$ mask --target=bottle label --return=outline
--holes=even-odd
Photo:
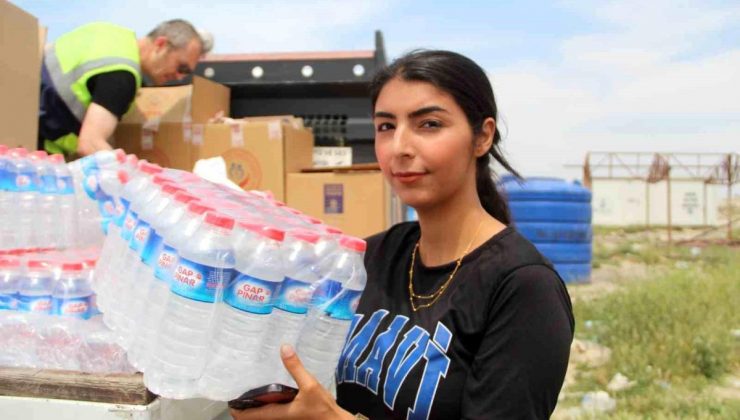
[[[74,190],[74,184],[71,176],[62,176],[56,178],[57,188],[57,192],[62,195],[73,195],[75,191]]]
[[[22,312],[41,313],[47,314],[51,312],[52,306],[52,300],[51,295],[28,296],[19,294],[17,295],[18,305],[18,310]]]
[[[237,309],[248,312],[258,314],[269,314],[272,310],[272,304],[276,289],[280,283],[267,281],[237,272],[238,276],[229,285],[224,292],[224,301],[231,306]]]
[[[150,225],[146,222],[140,219],[139,219],[136,227],[133,232],[129,245],[130,249],[131,249],[141,256],[150,235],[151,229]]]
[[[362,291],[345,289],[338,295],[336,299],[332,300],[325,311],[331,318],[348,321],[352,320],[355,313],[361,297]]]
[[[113,198],[106,195],[105,198],[98,201],[98,205],[99,211],[102,217],[110,220],[114,220],[117,215],[117,210],[115,202]]]
[[[91,297],[86,295],[85,297],[66,298],[52,298],[52,308],[51,313],[54,315],[72,317],[82,319],[88,319],[90,315],[91,301],[90,303]]]
[[[125,216],[121,232],[121,236],[124,241],[129,242],[133,234],[133,232],[137,224],[138,220],[138,216],[136,212],[130,209]]]
[[[93,200],[97,200],[97,194],[100,189],[98,181],[98,175],[97,171],[92,171],[84,175],[82,182],[83,189],[89,198]]]
[[[119,197],[116,201],[116,216],[113,221],[120,228],[122,228],[126,218],[130,204],[130,202],[122,197]]]
[[[320,307],[324,305],[333,298],[338,295],[341,290],[341,283],[337,281],[329,279],[324,279],[319,282],[316,288],[313,293],[312,297],[311,306],[316,307]]]
[[[58,192],[57,187],[56,176],[52,175],[43,175],[41,177],[40,192],[47,194],[54,194]]]
[[[154,270],[155,278],[162,281],[169,282],[171,277],[170,274],[173,266],[177,261],[178,257],[175,248],[163,243],[161,252],[159,253]]]
[[[286,277],[278,289],[277,296],[274,306],[282,310],[294,313],[301,314],[307,313],[309,304],[310,304],[312,295],[311,283],[306,282]]]
[[[99,167],[95,158],[92,154],[89,156],[85,157],[80,160],[82,172],[86,175],[92,172],[98,171]]]
[[[97,302],[97,295],[93,293],[90,297],[89,306],[90,304],[89,314],[89,318],[99,315],[103,314],[102,313],[99,309]]]
[[[220,287],[227,283],[231,276],[232,269],[212,267],[194,262],[183,258],[179,258],[172,275],[172,281],[170,285],[170,290],[177,295],[193,300],[205,302],[214,302],[217,293]]]
[[[34,172],[24,172],[16,175],[13,190],[17,192],[28,192],[37,191],[37,186],[35,180],[36,176]]]
[[[141,254],[142,260],[146,265],[150,267],[154,267],[157,261],[162,249],[163,244],[162,241],[162,237],[157,233],[155,229],[151,228],[150,231],[149,239]]]
[[[17,310],[18,304],[15,294],[0,294],[0,310]]]

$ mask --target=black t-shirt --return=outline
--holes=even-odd
[[[92,77],[88,80],[87,85],[92,95],[92,102],[93,102],[105,108],[120,119],[126,112],[134,99],[136,91],[136,79],[130,71],[117,71],[102,73]]]
[[[433,306],[413,312],[410,305],[408,286],[411,255],[420,234],[418,223],[402,223],[385,232],[369,238],[365,261],[368,280],[337,368],[337,400],[340,406],[352,413],[360,413],[371,418],[445,419],[548,418],[554,409],[565,375],[574,328],[574,320],[569,296],[562,280],[531,243],[509,226],[464,257],[456,275],[443,295]],[[426,268],[417,254],[413,278],[415,294],[431,294],[448,279],[456,263]]]

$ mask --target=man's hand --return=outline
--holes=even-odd
[[[78,146],[77,153],[82,156],[90,155],[100,150],[112,150],[112,147],[108,144],[107,139],[111,137],[118,123],[118,118],[105,108],[93,102],[91,103],[86,112],[78,140]]]
[[[263,420],[280,419],[305,419],[328,420],[355,419],[353,415],[339,407],[331,394],[307,371],[291,346],[283,345],[280,350],[283,364],[296,382],[300,390],[292,402],[284,404],[269,404],[261,407],[242,410],[231,410],[232,417],[236,420],[242,420],[259,419]]]

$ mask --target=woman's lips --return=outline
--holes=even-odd
[[[427,174],[423,172],[396,172],[392,174],[399,182],[407,184],[416,182]]]

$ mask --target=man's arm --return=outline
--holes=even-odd
[[[134,98],[136,91],[136,81],[133,75],[127,71],[114,71],[107,73],[102,73],[92,77],[88,80],[87,84],[92,96],[92,102],[88,108],[86,115],[83,121],[78,144],[78,153],[82,155],[90,154],[100,150],[110,150],[111,146],[107,143],[107,139],[112,135],[120,118],[126,112]]]
[[[118,123],[118,118],[112,113],[105,108],[93,102],[88,108],[84,117],[80,134],[78,138],[78,153],[83,156],[95,153],[100,150],[110,150],[113,148],[108,144],[107,139],[111,137]]]

